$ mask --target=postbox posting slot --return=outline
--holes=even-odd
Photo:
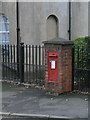
[[[58,56],[57,52],[49,52],[49,55],[47,56],[52,57],[57,57]]]
[[[54,55],[49,55],[49,57],[57,57],[57,55],[53,54]]]

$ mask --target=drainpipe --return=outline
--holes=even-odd
[[[16,5],[16,13],[17,25],[17,45],[19,45],[20,41],[20,31],[19,18],[19,5],[18,0],[17,0]]]
[[[69,40],[71,40],[71,2],[69,0],[69,31],[68,29],[69,36]]]
[[[18,74],[17,75],[19,79],[19,49],[20,37],[20,33],[19,20],[19,5],[18,0],[16,2],[16,16],[17,26],[16,31],[17,29],[17,72]]]

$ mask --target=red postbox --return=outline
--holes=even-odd
[[[54,51],[54,52],[49,51],[51,52],[48,52],[48,82],[50,82],[57,83],[58,81],[58,52]]]

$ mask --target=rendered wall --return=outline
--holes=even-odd
[[[59,21],[58,28],[59,29],[58,34],[59,32],[58,37],[68,38],[68,7],[68,3],[48,3],[42,3],[44,2],[38,3],[29,3],[31,2],[26,3],[21,2],[20,4],[19,2],[19,9],[20,21],[20,25],[21,41],[24,42],[26,44],[42,44],[43,39],[44,40],[47,40],[47,17],[52,14],[56,15]],[[16,5],[17,4],[9,2],[11,3],[3,3],[3,13],[8,17],[10,24],[10,36],[11,44],[16,43]]]
[[[88,2],[76,2],[78,3],[73,2],[72,5],[72,40],[77,39],[75,38],[80,37],[88,35]]]
[[[59,26],[58,24],[59,30],[59,37],[69,38],[68,37],[68,15],[67,17],[68,4],[66,3],[45,3],[41,2],[43,3],[20,3],[20,13],[21,19],[20,17],[21,25],[21,37],[22,41],[23,41],[28,44],[41,44],[43,40],[47,40],[47,17],[52,14],[56,15],[59,21]]]
[[[47,20],[48,16],[52,14],[52,15],[56,15],[56,18],[57,16],[59,22],[58,27],[58,37],[61,37],[67,39],[69,38],[68,30],[69,26],[69,12],[68,14],[69,8],[69,3],[61,2],[57,3],[46,2],[48,3],[42,2],[36,3],[30,2],[26,3],[21,2],[20,4],[19,2],[19,11],[20,21],[20,25],[21,41],[25,43],[26,44],[42,44],[42,41],[48,39],[47,36]],[[83,2],[79,3],[80,2],[76,3],[75,2],[73,3],[72,4],[72,9],[71,26],[71,36],[72,40],[76,39],[77,37],[84,36],[88,35],[88,3]],[[15,44],[17,43],[16,26],[17,25],[16,20],[16,3],[12,2],[8,2],[6,3],[2,3],[2,13],[4,13],[9,20],[10,24],[10,42],[11,44]]]

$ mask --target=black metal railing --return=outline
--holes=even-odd
[[[90,75],[90,48],[84,47],[73,47],[73,51],[72,49],[73,53],[73,90],[81,91],[86,92],[88,92],[88,87],[90,78],[89,73]]]
[[[16,57],[17,53],[17,46],[15,45],[1,45],[2,51],[2,79],[6,79],[11,80],[12,79],[20,81],[18,80],[20,80],[18,74],[19,74],[17,70],[17,68],[19,65],[19,63],[17,61],[17,55]]]
[[[20,82],[30,83],[37,84],[41,85],[44,84],[44,47],[39,45],[40,46],[36,45],[37,46],[33,45],[24,45],[22,42],[19,46],[15,45],[1,45],[2,51],[2,79],[12,80]],[[17,62],[17,47],[19,50],[19,62]]]
[[[38,45],[24,45],[22,42],[19,46],[15,45],[2,45],[0,46],[2,50],[2,79],[11,80],[18,82],[22,82],[26,83],[35,84],[43,85],[44,83],[44,79],[45,75],[44,74],[45,70],[44,57],[44,46]],[[83,91],[87,92],[89,87],[90,73],[90,48],[82,47],[73,47],[72,50],[72,69],[72,81],[73,79],[72,86],[73,90],[82,91]],[[17,48],[19,53],[18,59],[19,57],[19,60],[17,60],[17,59]]]

